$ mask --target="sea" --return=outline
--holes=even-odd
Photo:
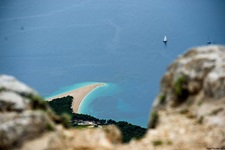
[[[225,0],[219,0],[140,0],[31,0],[0,0],[0,74],[7,74],[12,75],[19,79],[38,91],[42,96],[47,97],[55,95],[75,88],[94,83],[105,83],[106,86],[99,87],[86,96],[80,108],[80,113],[92,115],[98,118],[120,120],[126,121],[146,128],[152,104],[160,89],[160,80],[167,68],[177,57],[185,52],[189,48],[198,46],[207,45],[207,41],[216,44],[225,45]],[[165,34],[169,40],[166,45],[162,42]]]

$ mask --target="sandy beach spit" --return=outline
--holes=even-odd
[[[57,95],[53,97],[48,98],[47,101],[50,101],[54,99],[64,97],[69,95],[73,97],[73,100],[71,108],[72,108],[74,113],[78,113],[78,110],[81,103],[85,96],[89,93],[96,88],[100,86],[104,86],[106,84],[102,83],[96,83],[98,84],[93,84],[89,85],[73,90],[72,90],[68,92],[66,92],[62,94]]]

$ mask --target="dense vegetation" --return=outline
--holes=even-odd
[[[146,133],[146,129],[139,126],[133,125],[127,122],[123,121],[121,121],[117,122],[111,119],[108,120],[104,119],[99,119],[89,115],[73,113],[71,106],[73,98],[72,96],[68,96],[66,97],[58,98],[48,102],[50,107],[55,111],[57,115],[63,115],[68,114],[71,118],[71,125],[74,126],[78,126],[77,121],[89,121],[93,122],[98,125],[108,125],[113,124],[117,126],[121,131],[123,136],[123,142],[128,142],[133,138],[140,138]]]
[[[123,137],[123,142],[128,142],[133,138],[139,139],[146,133],[146,129],[139,126],[133,125],[127,122],[123,121],[119,121],[118,123],[117,121],[115,125],[121,130]]]
[[[71,116],[73,115],[73,112],[71,106],[73,98],[72,96],[66,96],[68,97],[58,98],[57,98],[51,101],[48,101],[50,107],[54,110],[57,115],[67,114]]]

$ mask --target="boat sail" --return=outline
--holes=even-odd
[[[163,42],[166,43],[167,43],[168,39],[167,41],[167,36],[164,36],[164,38]]]

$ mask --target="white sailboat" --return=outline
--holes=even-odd
[[[164,36],[164,38],[163,42],[166,43],[167,43],[168,39],[167,41],[167,36]]]

